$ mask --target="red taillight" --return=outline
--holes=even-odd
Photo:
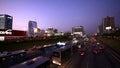
[[[84,52],[80,52],[80,55],[84,55],[86,53]]]

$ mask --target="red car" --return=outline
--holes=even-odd
[[[99,54],[100,52],[100,50],[98,49],[93,49],[93,54]]]
[[[85,55],[85,51],[80,51],[80,55],[82,56]]]

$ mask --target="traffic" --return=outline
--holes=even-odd
[[[46,45],[40,46],[34,46],[31,48],[29,48],[21,50],[10,52],[6,52],[0,53],[0,58],[1,64],[0,62],[0,67],[5,68],[11,67],[12,68],[15,64],[15,68],[17,64],[17,66],[19,65],[20,67],[20,64],[25,62],[25,61],[27,62],[28,60],[32,60],[32,59],[37,57],[40,56],[49,58],[49,59],[53,64],[57,64],[60,65],[64,62],[70,58],[70,56],[72,56],[77,50],[78,46],[77,45],[79,44],[70,44],[73,43],[69,41],[63,42],[59,42],[61,41],[57,42],[59,43]],[[26,65],[21,65],[24,66]]]
[[[61,66],[65,66],[63,65],[66,64],[71,58],[72,57],[77,54],[79,54],[79,56],[84,57],[90,53],[93,53],[93,55],[98,55],[103,53],[105,49],[106,49],[104,45],[98,41],[95,40],[95,38],[89,38],[89,40],[85,41],[87,40],[79,41],[77,38],[75,41],[75,39],[71,41],[61,42],[59,40],[59,42],[55,44],[51,44],[42,46],[34,46],[31,48],[17,51],[9,53],[9,52],[5,54],[1,54],[0,57],[0,62],[1,60],[0,67],[5,68],[9,68],[7,67],[14,68],[54,68],[52,67],[57,68]]]

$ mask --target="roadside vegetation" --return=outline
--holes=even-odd
[[[120,40],[116,39],[113,39],[105,37],[99,37],[100,40],[104,43],[111,47],[115,50],[119,52],[120,54]]]
[[[69,37],[65,36],[61,37],[60,37],[53,39],[52,38],[50,39],[36,40],[25,41],[17,42],[9,42],[1,43],[0,46],[0,51],[11,51],[24,49],[33,47],[34,46],[40,46],[44,45],[58,43],[56,42],[63,41],[67,41],[71,40]]]
[[[98,35],[97,38],[102,41],[102,42],[106,44],[112,48],[120,53],[120,28],[117,28],[115,31],[104,33]]]

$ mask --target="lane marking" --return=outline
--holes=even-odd
[[[120,59],[113,54],[112,55],[113,51],[112,53],[108,50],[106,50],[110,53],[108,54],[111,54],[111,56],[115,58],[119,63],[120,61]]]
[[[88,68],[88,61],[87,63],[87,68]]]

